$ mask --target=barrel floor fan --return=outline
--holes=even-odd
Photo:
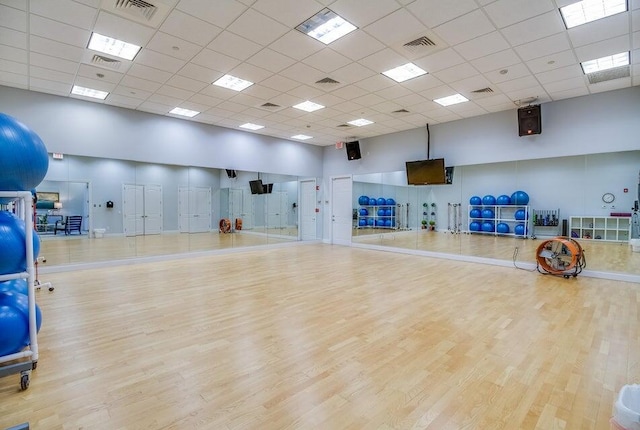
[[[579,243],[574,239],[567,237],[556,237],[551,239],[543,241],[538,247],[536,252],[537,268],[540,273],[561,276],[565,278],[576,277],[586,265],[586,261],[583,250]]]

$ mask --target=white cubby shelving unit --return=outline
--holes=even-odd
[[[393,204],[391,205],[361,205],[357,211],[357,220],[356,227],[360,229],[371,228],[376,228],[397,229],[398,225],[396,217],[397,215],[397,210],[401,209],[400,205]],[[385,215],[380,215],[378,211],[383,211]],[[366,214],[361,213],[363,209],[366,210]]]
[[[531,224],[530,207],[527,205],[469,205],[468,210],[469,224],[475,221],[481,224],[488,221],[493,223],[494,227],[494,231],[473,231],[469,229],[469,232],[473,234],[484,234],[500,236],[509,236],[523,238],[528,238],[531,232]],[[479,210],[481,214],[487,209],[493,211],[494,217],[471,217],[473,209]],[[496,231],[498,223],[503,223],[509,225],[509,231],[506,233],[501,233]],[[523,234],[516,234],[515,227],[520,224],[524,224],[524,229]],[[518,210],[524,211],[524,219],[516,219],[515,215]]]
[[[626,217],[596,216],[571,216],[569,229],[571,237],[575,238],[607,241],[616,242],[628,242],[630,237],[630,227],[631,225],[630,218]]]

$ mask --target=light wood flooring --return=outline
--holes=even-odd
[[[310,244],[179,260],[48,274],[44,280],[53,282],[57,290],[36,293],[44,318],[39,336],[40,360],[28,390],[19,392],[17,375],[0,378],[0,429],[28,421],[33,429],[415,429],[608,429],[615,396],[624,384],[640,381],[640,285],[586,277],[566,279],[510,268],[320,244]]]

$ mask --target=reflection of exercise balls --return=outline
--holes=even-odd
[[[361,208],[359,211],[360,216],[367,216],[368,214],[368,210],[365,208]]]
[[[493,222],[485,221],[484,223],[483,221],[481,228],[483,232],[494,232],[495,230],[494,224]]]
[[[525,220],[527,215],[525,210],[523,209],[517,209],[514,214],[514,218],[517,220]]]
[[[392,221],[390,219],[386,219],[388,220],[385,220],[385,227],[391,227],[392,225]]]
[[[496,232],[501,233],[509,233],[509,225],[505,223],[498,223],[496,227]]]
[[[385,216],[385,209],[381,208],[379,210],[378,208],[377,215],[380,216]]]
[[[369,203],[369,197],[363,195],[358,198],[358,203],[361,205],[368,205]]]
[[[387,199],[386,200],[386,205],[394,205],[396,204],[394,199],[393,198],[389,198]]]
[[[386,203],[386,199],[382,197],[381,197],[377,199],[377,205],[380,206],[384,206]]]
[[[27,295],[28,293],[28,283],[26,279],[16,279],[0,282],[0,293],[5,292],[14,292]]]
[[[493,210],[487,208],[482,210],[482,218],[494,218],[495,214]]]
[[[374,226],[375,222],[376,221],[372,218],[368,218],[367,221],[367,225],[370,226]]]
[[[477,206],[482,204],[482,199],[478,196],[472,196],[470,199],[470,205],[472,205]]]
[[[377,226],[381,227],[385,225],[385,220],[381,219],[377,219],[379,220],[376,220],[376,226]]]
[[[24,222],[12,213],[5,211],[0,211],[0,250],[3,250],[0,254],[0,274],[16,273],[26,271],[25,226]],[[34,263],[37,258],[40,247],[40,238],[34,230],[33,235],[33,251]]]
[[[511,203],[511,198],[507,195],[501,195],[496,198],[496,204],[499,205],[510,205]]]
[[[480,231],[481,229],[481,224],[478,222],[475,221],[470,223],[469,228],[470,231]]]
[[[470,218],[482,218],[482,211],[479,209],[472,209],[470,212]]]
[[[385,212],[385,216],[392,216],[392,210],[390,209],[386,209]]]
[[[514,229],[514,233],[519,236],[524,236],[526,233],[525,223],[520,223],[516,225]]]
[[[529,202],[529,197],[527,193],[519,190],[520,191],[515,191],[511,196],[511,204],[518,205],[527,205]]]
[[[12,354],[18,352],[30,344],[29,325],[28,296],[23,294],[12,292],[0,292],[0,356]],[[42,316],[39,308],[36,304],[36,330],[39,331],[42,320]]]
[[[485,205],[494,205],[496,204],[496,200],[494,196],[490,195],[485,195],[482,199],[482,204]]]
[[[367,220],[364,218],[360,218],[358,222],[359,226],[366,226],[367,224]]]
[[[370,199],[369,197],[369,205],[376,205],[377,201],[376,198],[371,197]]]
[[[23,191],[32,189],[41,183],[47,173],[49,161],[47,150],[43,142],[37,134],[16,119],[8,115],[0,113],[0,160],[0,190],[7,191]]]

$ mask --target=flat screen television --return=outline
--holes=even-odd
[[[407,181],[409,185],[430,185],[445,184],[447,183],[445,165],[443,157],[438,159],[407,161],[406,166]]]
[[[232,179],[237,177],[237,173],[236,170],[232,169],[226,169],[226,172],[229,179]]]
[[[263,193],[272,193],[273,187],[273,183],[268,183],[270,184],[263,184]]]
[[[262,181],[263,180],[252,180],[248,182],[250,186],[251,194],[263,194],[264,192],[264,187]]]

